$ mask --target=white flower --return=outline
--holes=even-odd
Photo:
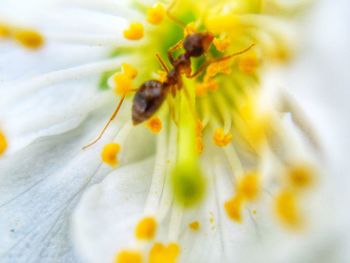
[[[349,212],[345,212],[349,181],[343,174],[345,169],[344,154],[348,148],[348,131],[346,94],[339,83],[347,81],[344,71],[349,60],[340,58],[346,49],[345,30],[340,23],[335,29],[334,21],[346,21],[329,16],[331,10],[342,10],[340,5],[325,2],[319,3],[309,21],[300,21],[299,29],[306,24],[299,59],[281,72],[281,62],[290,62],[294,49],[292,20],[301,3],[286,7],[277,1],[206,1],[200,4],[194,1],[181,1],[154,6],[133,1],[29,1],[25,3],[15,0],[1,3],[0,38],[0,153],[0,259],[5,262],[137,262],[234,262],[344,262],[350,258],[346,248],[349,243]],[[189,35],[198,30],[209,30],[217,36],[208,54],[219,58],[243,49],[254,43],[255,47],[240,56],[210,65],[202,76],[189,81],[184,77],[184,85],[173,98],[168,94],[168,102],[144,125],[133,126],[131,122],[132,90],[147,79],[164,77],[154,55],[159,51],[163,57],[169,48],[182,38],[182,30],[174,20],[197,23],[187,25],[185,32]],[[119,101],[113,90],[122,98],[128,95],[117,117],[95,145],[82,150],[98,133]],[[169,12],[178,18],[170,20],[166,13],[166,6],[171,6]]]

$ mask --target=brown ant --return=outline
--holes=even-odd
[[[158,80],[149,80],[143,83],[137,91],[134,97],[132,107],[132,121],[135,126],[151,118],[154,114],[154,113],[161,107],[170,90],[174,97],[177,91],[181,89],[183,85],[182,80],[183,73],[188,78],[194,78],[204,71],[208,65],[229,59],[233,57],[245,53],[255,45],[253,44],[243,50],[227,56],[206,61],[200,66],[196,72],[192,73],[191,58],[199,57],[207,53],[214,39],[213,34],[206,32],[190,33],[182,40],[169,49],[167,53],[169,61],[173,67],[170,71],[158,53],[157,56],[158,59],[163,68],[167,73],[166,80],[162,82]],[[103,129],[98,137],[91,143],[82,149],[86,149],[100,140],[107,128],[117,115],[125,98],[125,94],[121,99],[116,109]],[[173,52],[181,47],[186,51],[175,59],[173,55]],[[184,23],[180,23],[171,16],[168,11],[168,16],[182,27]]]

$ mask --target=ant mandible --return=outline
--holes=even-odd
[[[206,61],[200,66],[196,72],[192,73],[191,58],[199,57],[207,53],[214,39],[214,35],[209,32],[196,32],[187,35],[186,37],[169,49],[167,53],[169,61],[173,67],[170,71],[158,53],[157,57],[160,63],[167,74],[164,82],[157,80],[149,80],[143,83],[137,91],[134,97],[132,107],[132,121],[134,125],[140,124],[153,116],[156,111],[160,108],[169,92],[170,90],[174,97],[177,91],[182,88],[182,75],[184,75],[188,78],[193,78],[197,76],[207,68],[211,64],[227,60],[233,57],[245,53],[255,45],[253,44],[243,50],[230,55]],[[121,99],[116,109],[103,129],[98,137],[91,143],[82,149],[85,149],[91,146],[101,139],[107,128],[117,115],[125,98],[125,94]],[[168,17],[179,25],[184,28],[185,24],[173,17],[170,11],[175,2],[167,10]],[[180,48],[184,48],[185,52],[174,59],[173,52]]]

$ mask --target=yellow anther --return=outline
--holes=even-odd
[[[178,244],[174,243],[171,243],[167,246],[164,245],[160,243],[155,243],[151,249],[149,259],[149,263],[176,263],[180,252],[180,248]]]
[[[11,33],[11,28],[8,26],[4,24],[0,24],[0,38],[5,38],[10,37]]]
[[[189,224],[189,228],[194,231],[198,231],[200,228],[200,222],[196,221],[194,221]]]
[[[118,165],[119,162],[117,157],[119,152],[121,148],[119,144],[115,143],[110,143],[106,145],[105,145],[103,149],[101,154],[102,160],[105,163],[111,166],[115,166]]]
[[[142,263],[142,256],[140,252],[138,251],[124,250],[120,252],[119,252],[114,261],[114,263]]]
[[[133,79],[137,76],[138,72],[137,69],[135,69],[132,65],[125,63],[123,63],[122,66],[122,72],[127,76],[132,79]]]
[[[301,224],[301,217],[295,193],[292,192],[288,190],[284,190],[276,197],[275,202],[275,211],[277,216],[286,226],[296,228],[294,227],[299,227]]]
[[[288,178],[293,187],[297,188],[298,189],[303,189],[308,187],[312,185],[314,181],[314,171],[307,165],[297,165],[299,166],[294,166],[288,169]]]
[[[198,136],[202,136],[203,129],[204,127],[202,121],[198,119],[196,122],[196,135]]]
[[[204,82],[197,84],[196,89],[196,96],[200,96],[207,95],[205,94],[209,91],[216,91],[219,87],[218,83],[214,80],[210,78],[205,77],[204,80]]]
[[[132,78],[130,78],[127,74],[123,73],[119,73],[113,76],[114,83],[114,86],[115,84],[114,91],[120,96],[124,96],[124,95],[129,93],[130,92],[134,89]]]
[[[225,134],[224,130],[221,128],[219,128],[215,130],[213,137],[214,142],[217,146],[222,147],[226,146],[231,142],[233,137],[231,133],[229,133]]]
[[[161,23],[164,19],[166,15],[166,10],[163,4],[157,3],[152,8],[148,9],[147,14],[147,21],[152,24],[157,25]]]
[[[208,78],[212,78],[216,76],[216,75],[220,73],[225,74],[230,74],[231,70],[231,60],[226,60],[218,62],[209,65],[206,72],[206,77]]]
[[[240,180],[238,184],[238,193],[244,198],[250,201],[255,199],[257,198],[259,194],[261,189],[260,184],[260,179],[258,174],[254,172],[250,172],[246,174],[240,179]]]
[[[204,149],[204,145],[202,136],[197,136],[196,139],[196,150],[198,154],[201,154],[202,153]]]
[[[192,23],[187,24],[184,30],[184,35],[185,37],[191,34],[196,33],[196,27],[194,22],[190,22]]]
[[[239,223],[242,222],[242,215],[243,203],[243,199],[239,196],[235,196],[237,197],[234,197],[225,202],[224,206],[227,214],[231,220],[233,220]]]
[[[158,73],[158,80],[163,83],[167,80],[167,72],[163,71],[164,70],[160,70],[156,73]]]
[[[256,52],[254,51],[250,51],[240,56],[238,63],[238,64],[240,71],[241,71],[246,74],[251,74],[255,72],[259,65],[259,60]]]
[[[5,135],[0,131],[0,157],[6,150],[8,145],[7,142]]]
[[[226,37],[224,38],[220,38],[222,39],[216,38],[214,39],[213,42],[214,45],[218,51],[222,52],[226,51],[226,50],[230,45],[231,44],[230,40]]]
[[[156,134],[160,132],[162,128],[162,124],[161,120],[157,117],[153,117],[151,118],[146,122],[146,126],[150,129],[152,133]]]
[[[138,223],[135,230],[135,237],[141,240],[152,240],[154,237],[156,233],[157,227],[157,223],[155,218],[151,217],[145,217]]]
[[[14,35],[13,36],[15,40],[25,47],[31,49],[37,49],[43,46],[44,42],[44,38],[39,32],[29,29],[18,29],[14,31]]]
[[[197,95],[198,97],[206,95],[208,90],[206,84],[204,83],[198,83],[195,88],[196,97]]]
[[[144,34],[144,28],[142,24],[137,22],[133,22],[135,23],[131,23],[128,29],[124,30],[124,32],[123,33],[125,38],[131,40],[139,40],[143,38]]]

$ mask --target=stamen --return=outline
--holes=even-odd
[[[125,73],[117,73],[119,74],[115,74],[113,78],[114,84],[114,90],[118,96],[124,96],[134,90],[134,87],[132,79]]]
[[[6,38],[10,37],[11,33],[11,28],[8,26],[4,24],[0,24],[0,38]]]
[[[284,190],[280,193],[279,193],[275,200],[275,211],[277,216],[286,226],[291,227],[293,228],[298,227],[301,225],[301,217],[295,193],[292,192],[288,190]]]
[[[122,70],[125,75],[132,79],[135,79],[138,73],[137,69],[135,69],[132,65],[125,63],[123,63],[121,67],[122,67]]]
[[[44,42],[44,38],[39,32],[29,29],[19,29],[14,31],[14,39],[20,43],[22,45],[27,48],[32,49],[37,49],[43,46]]]
[[[238,194],[242,195],[243,197],[244,198],[250,201],[255,200],[258,196],[260,193],[261,188],[260,185],[260,179],[258,174],[254,172],[249,172],[243,176],[240,180],[238,186]]]
[[[0,157],[5,152],[8,146],[6,138],[4,134],[0,131]]]
[[[152,217],[145,217],[147,218],[143,218],[137,225],[135,231],[135,235],[137,239],[142,240],[152,240],[155,236],[157,228],[157,221]]]
[[[224,206],[227,214],[229,217],[231,219],[239,223],[242,222],[242,216],[243,200],[240,196],[236,196],[225,202]]]
[[[150,263],[174,263],[176,262],[180,252],[180,248],[178,244],[176,243],[171,243],[167,246],[164,245],[160,243],[155,243],[151,249],[150,253],[149,262]]]
[[[126,250],[122,250],[124,251],[119,252],[115,259],[114,263],[142,263],[142,256],[140,252],[138,251]]]
[[[259,66],[260,62],[257,55],[256,51],[252,50],[251,50],[239,57],[238,64],[239,70],[246,74],[253,74]]]
[[[123,33],[125,38],[129,40],[139,40],[143,38],[144,34],[144,28],[142,24],[137,22],[133,22],[135,23],[131,23],[128,29],[124,30],[124,32]]]
[[[106,145],[105,145],[101,153],[102,161],[107,164],[114,167],[118,165],[119,163],[117,156],[120,151],[121,148],[119,144],[115,143],[110,143]]]
[[[228,47],[229,47],[231,43],[229,39],[227,38],[229,37],[225,37],[220,39],[219,38],[215,38],[213,41],[213,43],[218,51],[223,52],[225,52]]]
[[[217,146],[222,147],[227,146],[232,141],[233,137],[231,133],[226,133],[225,135],[224,129],[220,128],[217,128],[214,132],[213,138],[214,142]]]
[[[156,3],[152,8],[148,9],[147,14],[147,21],[152,24],[155,25],[157,25],[161,23],[164,19],[166,15],[166,11],[164,5],[160,4],[162,3]]]
[[[196,33],[197,29],[196,31],[196,26],[194,22],[190,22],[192,23],[187,24],[184,30],[184,35],[185,37],[194,33]]]
[[[216,75],[220,73],[225,74],[230,74],[231,72],[231,60],[229,59],[227,60],[225,60],[213,63],[209,65],[206,71],[206,78],[212,78],[216,76]]]
[[[200,222],[196,221],[194,221],[189,224],[189,228],[194,231],[198,231],[200,228]]]
[[[292,186],[296,188],[297,189],[304,189],[312,185],[314,181],[314,171],[307,165],[297,165],[299,166],[294,166],[289,168],[288,171],[288,178]]]
[[[158,118],[160,117],[154,117],[150,118],[146,123],[147,127],[151,130],[152,133],[156,134],[160,132],[162,128],[162,123],[160,119]]]

